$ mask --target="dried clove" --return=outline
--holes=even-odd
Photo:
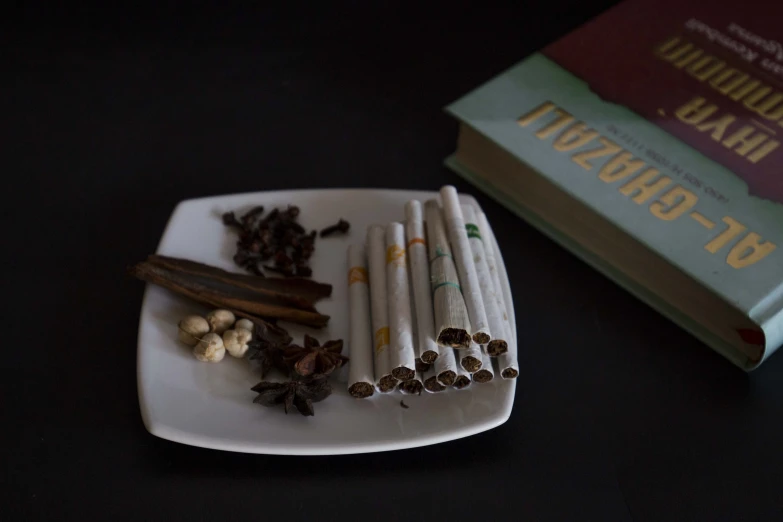
[[[303,226],[296,221],[300,214],[299,207],[290,205],[284,211],[276,208],[260,219],[264,211],[264,206],[257,206],[246,212],[239,221],[234,212],[226,212],[223,216],[223,223],[238,230],[239,236],[234,261],[237,265],[254,274],[263,276],[261,262],[273,260],[272,265],[264,265],[263,269],[289,277],[294,276],[309,277],[313,274],[307,264],[314,251],[315,230],[308,235]]]
[[[286,212],[289,218],[294,219],[295,219],[299,216],[300,212],[300,208],[296,206],[290,205],[289,205]]]
[[[293,265],[293,261],[287,254],[284,249],[280,249],[275,255],[274,263],[276,267],[282,268],[284,269],[289,268]]]
[[[222,216],[223,223],[227,226],[235,227],[240,229],[240,230],[244,228],[243,224],[236,219],[234,212],[225,212]]]
[[[256,206],[242,216],[242,222],[245,227],[253,221],[258,215],[262,214],[264,210],[264,206]]]
[[[338,222],[334,225],[325,228],[320,232],[320,236],[323,238],[338,232],[344,233],[348,232],[350,226],[349,222],[345,221],[344,219],[340,218]]]

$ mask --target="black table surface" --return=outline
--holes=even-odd
[[[557,1],[502,6],[442,6],[431,11],[388,3],[205,10],[162,8],[155,12],[66,8],[57,13],[29,8],[4,16],[0,118],[3,131],[4,302],[5,336],[1,356],[0,519],[252,519],[511,520],[783,520],[783,355],[774,356],[758,371],[745,374],[442,166],[455,144],[456,124],[441,111],[446,104],[602,11],[612,2]],[[177,201],[193,197],[285,188],[368,187],[436,190],[445,183],[474,194],[489,214],[508,264],[521,343],[516,403],[507,424],[463,440],[400,452],[334,457],[289,457],[235,454],[180,445],[149,435],[142,424],[137,401],[135,350],[143,285],[125,275],[125,267],[152,252]]]

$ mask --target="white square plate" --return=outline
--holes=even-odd
[[[349,397],[345,384],[332,377],[333,395],[315,405],[314,418],[253,404],[255,394],[250,388],[261,380],[247,361],[226,356],[220,364],[208,364],[197,361],[186,346],[177,341],[177,322],[187,314],[208,312],[206,308],[153,285],[147,286],[142,306],[138,342],[138,385],[141,413],[148,432],[168,440],[201,447],[251,453],[311,455],[375,452],[425,446],[468,436],[496,427],[508,419],[513,403],[516,381],[497,378],[486,384],[473,384],[466,390],[408,396],[396,393],[359,400]],[[316,304],[319,312],[332,316],[327,329],[311,331],[319,340],[345,339],[348,354],[347,245],[364,242],[367,225],[403,220],[404,204],[411,199],[425,200],[438,197],[434,192],[335,189],[251,193],[191,200],[180,203],[171,217],[158,248],[158,254],[186,258],[239,272],[232,260],[237,237],[221,223],[221,213],[263,204],[267,209],[295,204],[301,207],[300,223],[308,230],[320,229],[344,217],[352,224],[348,235],[318,239],[311,263],[313,279],[334,285],[332,297]],[[299,344],[309,329],[281,322]],[[507,280],[502,277],[507,303],[511,303]],[[462,195],[462,202],[479,206],[473,197]],[[410,408],[401,408],[401,398]]]

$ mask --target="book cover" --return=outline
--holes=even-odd
[[[783,5],[750,0],[740,7],[683,0],[628,0],[494,78],[446,108],[448,112],[638,240],[747,316],[757,328],[728,325],[716,334],[725,343],[736,341],[761,347],[759,359],[745,360],[723,349],[721,341],[699,336],[744,369],[754,369],[783,343],[783,91]],[[652,297],[639,295],[685,327],[694,330],[688,320]],[[451,158],[446,163],[482,186],[482,178]],[[506,204],[517,211],[514,201],[506,200]]]

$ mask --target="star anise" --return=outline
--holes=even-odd
[[[282,374],[287,376],[290,374],[290,370],[283,357],[283,349],[290,344],[292,339],[286,330],[278,326],[262,320],[253,320],[255,326],[254,331],[254,339],[248,345],[252,351],[247,357],[252,360],[259,360],[261,365],[261,374],[263,379],[272,368],[278,369]]]
[[[268,345],[285,346],[289,345],[293,340],[287,330],[268,321],[253,320],[255,327],[255,336],[262,344],[262,346]]]
[[[259,394],[253,402],[270,407],[283,403],[286,414],[293,405],[304,416],[314,416],[313,403],[321,401],[330,395],[332,390],[326,377],[318,377],[279,383],[262,381],[251,389]]]
[[[283,347],[276,345],[268,345],[260,348],[258,341],[249,343],[248,344],[251,348],[256,350],[248,356],[250,360],[260,360],[260,365],[261,377],[265,378],[268,373],[273,367],[287,377],[290,373],[290,369],[284,360],[283,355]]]
[[[342,340],[327,341],[322,347],[318,340],[308,335],[304,335],[304,347],[296,345],[291,345],[284,349],[283,354],[285,362],[292,366],[295,372],[301,376],[322,375],[328,375],[348,361],[348,357],[341,355],[343,344]]]

